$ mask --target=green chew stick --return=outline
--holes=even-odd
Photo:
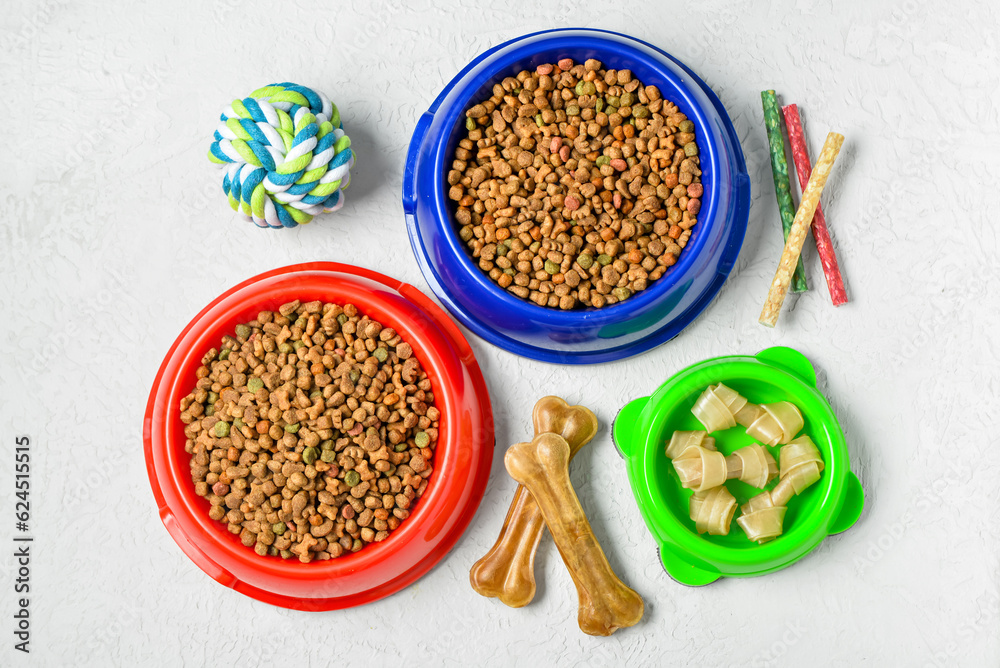
[[[761,91],[765,126],[767,132],[775,191],[781,220],[784,240],[787,241],[795,214],[795,207],[792,199],[783,139],[781,128],[781,114],[774,90]],[[808,290],[802,262],[800,257],[795,269],[791,285],[792,292],[804,292]]]

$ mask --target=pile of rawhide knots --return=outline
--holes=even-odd
[[[675,431],[665,449],[683,486],[694,491],[688,509],[699,533],[727,536],[737,507],[736,499],[723,484],[730,479],[737,479],[761,490],[780,473],[780,481],[773,489],[761,492],[742,506],[738,523],[749,539],[763,544],[781,534],[788,501],[818,480],[824,467],[819,451],[808,435],[796,436],[804,425],[802,414],[795,405],[787,401],[756,405],[723,383],[708,387],[698,398],[691,411],[705,427],[706,431]],[[737,449],[727,456],[716,450],[714,438],[708,434],[733,427],[738,424],[746,428],[747,434],[760,442]],[[780,467],[761,443],[768,446],[782,445],[779,453]]]
[[[550,396],[538,401],[533,410],[534,436],[533,441],[512,445],[505,455],[505,464],[510,476],[520,483],[498,539],[489,552],[472,567],[469,577],[473,588],[483,596],[498,598],[509,607],[522,607],[531,601],[535,592],[534,557],[545,527],[549,529],[577,589],[579,598],[578,622],[581,630],[590,635],[608,636],[618,629],[635,625],[642,617],[644,609],[643,599],[615,575],[594,535],[570,481],[568,468],[569,460],[597,433],[598,419],[588,408],[570,405],[561,398]]]

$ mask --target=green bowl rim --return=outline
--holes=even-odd
[[[712,358],[693,364],[674,374],[647,399],[630,432],[633,442],[627,468],[644,520],[663,550],[668,549],[695,567],[722,575],[751,575],[774,570],[789,565],[811,551],[826,537],[842,506],[850,468],[849,456],[843,432],[830,404],[816,388],[797,375],[757,356],[733,355]],[[825,466],[815,510],[799,520],[787,533],[768,543],[741,548],[715,544],[695,532],[664,502],[661,481],[646,472],[655,469],[655,458],[662,455],[662,435],[666,430],[666,417],[676,405],[710,384],[736,378],[764,382],[796,396],[796,402],[809,424],[814,440],[821,434],[826,438],[816,443],[824,457]]]

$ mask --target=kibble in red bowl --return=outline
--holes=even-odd
[[[355,606],[387,596],[407,586],[426,573],[448,553],[468,526],[482,498],[489,475],[494,439],[492,416],[488,392],[474,355],[458,328],[432,301],[414,287],[365,269],[337,263],[315,262],[277,269],[254,277],[228,290],[199,313],[183,330],[168,351],[153,383],[143,425],[144,450],[151,487],[161,520],[175,542],[194,563],[213,579],[248,596],[279,606],[307,610],[327,610]],[[329,519],[321,510],[324,500],[315,488],[314,513],[307,514],[308,499],[302,510],[307,528],[303,533],[291,507],[291,523],[279,517],[286,525],[285,535],[295,534],[307,544],[308,563],[302,563],[299,554],[288,549],[291,559],[271,554],[270,545],[265,556],[255,553],[262,533],[267,541],[265,526],[243,526],[244,521],[256,521],[256,517],[234,522],[236,533],[230,532],[229,509],[226,501],[224,521],[212,520],[213,504],[202,492],[214,494],[214,490],[199,487],[192,475],[192,452],[187,451],[189,439],[185,432],[194,420],[186,425],[182,418],[181,402],[200,381],[199,370],[205,361],[215,362],[221,354],[230,357],[219,348],[242,349],[247,342],[253,350],[253,328],[241,329],[259,318],[262,311],[280,312],[280,307],[297,298],[301,305],[316,301],[321,304],[356,305],[359,315],[358,326],[364,317],[383,326],[379,332],[363,338],[366,349],[371,341],[370,359],[384,342],[388,353],[391,346],[397,357],[412,370],[416,391],[407,391],[406,405],[414,406],[411,415],[421,409],[417,392],[423,391],[427,408],[423,415],[433,423],[426,428],[420,426],[420,413],[416,425],[404,427],[409,431],[404,439],[411,469],[419,468],[415,455],[423,457],[428,469],[410,474],[410,488],[416,491],[423,487],[419,500],[411,504],[408,516],[383,539],[365,543],[361,532],[365,527],[358,525],[358,535],[364,545],[355,552],[354,535],[349,550],[341,546],[341,556],[334,558],[337,519],[327,536],[315,536],[313,522],[320,521],[319,527]],[[336,464],[340,469],[332,478],[347,484],[348,473],[359,470],[360,456],[352,469],[337,462],[323,462],[324,440],[334,440],[333,451],[339,456],[357,444],[353,437],[367,434],[366,418],[359,420],[340,412],[340,428],[333,425],[331,429],[348,435],[320,440],[318,446],[304,440],[303,428],[320,434],[322,413],[309,425],[310,418],[299,422],[299,430],[286,432],[284,426],[297,424],[283,416],[277,420],[283,432],[295,434],[297,441],[292,449],[290,438],[285,445],[285,461],[313,457],[305,454],[309,447],[318,448],[318,456],[312,464],[331,464],[331,469],[316,472],[325,476]],[[231,441],[234,427],[246,441],[254,440],[260,445],[262,435],[249,439],[233,419],[220,421],[229,424]],[[420,430],[427,434],[432,457],[426,457],[422,447],[410,451],[410,445],[424,442]],[[349,519],[357,523],[367,506],[351,518],[344,518],[344,504],[339,508],[346,533]],[[254,471],[249,471],[244,499],[231,498],[241,504],[252,491]],[[220,395],[212,408],[225,410],[227,404],[220,391],[204,387],[205,392],[214,391]],[[343,499],[350,509],[355,510],[349,498],[366,502],[372,495],[365,494],[356,499],[350,493]],[[296,379],[292,383],[308,397],[316,390],[297,387],[299,374],[296,359]],[[395,455],[395,447],[386,425],[386,446]],[[386,332],[387,341],[382,341],[383,331],[394,330],[401,338],[398,342]],[[375,508],[371,508],[373,539],[377,536]],[[347,437],[352,442],[338,452],[338,439]],[[227,495],[216,495],[224,500],[239,483],[231,478]],[[257,414],[257,421],[268,420],[268,436],[275,421]],[[231,461],[227,445],[225,459],[238,466],[241,454]],[[265,385],[250,394],[267,389],[268,403],[273,390]],[[333,373],[326,372],[339,391],[343,378],[333,382]],[[369,471],[377,470],[365,450]],[[327,539],[327,549],[317,549],[321,538]],[[360,420],[363,432],[351,436]],[[419,383],[429,381],[431,389],[420,389]],[[250,377],[255,375],[249,368],[240,372]],[[276,456],[277,449],[272,445],[267,451]],[[281,345],[275,337],[276,351],[280,354]],[[310,482],[293,491],[292,498]],[[295,343],[287,339],[282,342],[295,348]],[[214,347],[215,357],[205,360]],[[322,375],[317,368],[313,383]],[[184,409],[189,411],[194,403],[188,402]],[[277,388],[284,384],[279,374]],[[363,384],[360,375],[354,386]],[[406,358],[408,343],[412,356]],[[283,496],[278,505],[285,509]],[[309,479],[305,468],[299,472]],[[330,558],[323,558],[322,551],[329,553]],[[251,543],[249,533],[257,534]],[[267,345],[260,336],[260,347]],[[247,426],[245,413],[240,419]],[[247,462],[249,470],[256,462]],[[398,474],[403,465],[396,464]],[[294,407],[294,396],[288,402]],[[363,487],[360,482],[352,488]]]
[[[435,406],[431,382],[401,334],[360,313],[356,305],[294,301],[281,305],[277,311],[264,310],[223,338],[220,347],[210,349],[197,369],[198,383],[179,403],[195,492],[210,501],[209,517],[224,524],[258,555],[296,558],[303,563],[334,558],[384,540],[409,516],[411,508],[427,487],[441,414]]]

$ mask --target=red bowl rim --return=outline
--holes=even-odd
[[[309,262],[272,270],[245,280],[222,294],[199,312],[181,332],[165,356],[152,385],[143,422],[144,452],[149,479],[163,525],[188,557],[213,579],[246,595],[277,606],[303,610],[331,610],[361,605],[395,593],[423,576],[452,549],[469,524],[484,495],[492,460],[494,441],[493,417],[486,384],[473,352],[460,330],[441,308],[415,287],[367,269],[336,262]],[[440,435],[428,487],[408,518],[386,540],[340,558],[306,564],[274,557],[260,557],[207,515],[208,502],[195,495],[187,468],[188,456],[176,434],[183,431],[175,403],[193,387],[193,371],[206,351],[221,340],[221,333],[266,306],[274,308],[282,301],[266,291],[283,291],[283,299],[298,298],[283,282],[306,278],[326,285],[302,289],[302,293],[330,290],[354,291],[355,297],[340,297],[381,322],[398,330],[413,349],[432,382],[437,407],[441,410]]]

